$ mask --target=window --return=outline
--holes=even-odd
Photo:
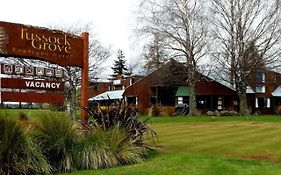
[[[203,100],[202,100],[198,102],[200,103],[198,104],[203,105],[207,103],[207,102]]]
[[[114,86],[110,85],[108,87],[108,91],[113,91],[114,90]]]
[[[222,103],[222,97],[218,97],[218,103],[217,101],[218,107],[217,108],[218,110],[222,110],[222,105],[223,101]]]
[[[132,85],[134,83],[134,79],[132,78],[130,78],[129,85]]]
[[[271,106],[270,98],[256,98],[256,108],[270,108]]]
[[[274,79],[274,83],[277,83],[278,75],[279,74],[275,74]]]
[[[265,74],[261,72],[258,72],[256,75],[256,81],[259,83],[265,83]]]
[[[257,86],[256,89],[256,93],[265,93],[265,86]]]
[[[178,97],[177,101],[178,103],[176,104],[183,104],[183,97]]]
[[[117,80],[113,80],[113,84],[116,85],[122,85],[122,83],[121,79]]]
[[[161,104],[161,99],[160,98],[156,96],[152,96],[150,99],[151,104]]]
[[[207,105],[207,101],[205,100],[199,100],[197,103],[197,108],[199,109],[203,109],[209,107]]]

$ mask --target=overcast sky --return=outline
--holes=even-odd
[[[111,45],[114,52],[118,49],[124,50],[126,58],[132,57],[133,48],[132,31],[135,23],[134,12],[136,9],[136,0],[49,0],[45,1],[35,0],[1,0],[0,21],[28,24],[38,26],[56,25],[60,23],[69,24],[79,21],[83,23],[93,22],[94,31],[97,35],[97,37],[104,45]]]

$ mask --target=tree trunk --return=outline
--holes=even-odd
[[[240,101],[239,105],[240,111],[238,112],[242,115],[245,115],[249,113],[247,103],[246,93],[239,93],[238,96],[239,94],[239,99]]]
[[[190,89],[189,98],[189,114],[187,115],[194,116],[198,114],[196,100],[195,87],[194,83],[193,85],[189,85],[189,91]]]
[[[70,95],[70,99],[68,99],[68,101],[69,107],[68,112],[71,118],[75,119],[76,117],[76,90],[74,89],[75,90],[71,90],[70,93],[71,93]]]

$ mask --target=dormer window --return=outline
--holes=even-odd
[[[265,74],[261,72],[258,72],[256,75],[256,79],[257,83],[265,83]]]

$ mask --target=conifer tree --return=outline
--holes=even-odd
[[[117,60],[114,60],[114,64],[113,67],[111,67],[113,71],[113,76],[112,74],[113,79],[117,77],[117,76],[121,76],[119,77],[124,78],[125,75],[129,75],[131,74],[129,70],[126,65],[125,56],[122,50],[118,50],[117,55]]]

